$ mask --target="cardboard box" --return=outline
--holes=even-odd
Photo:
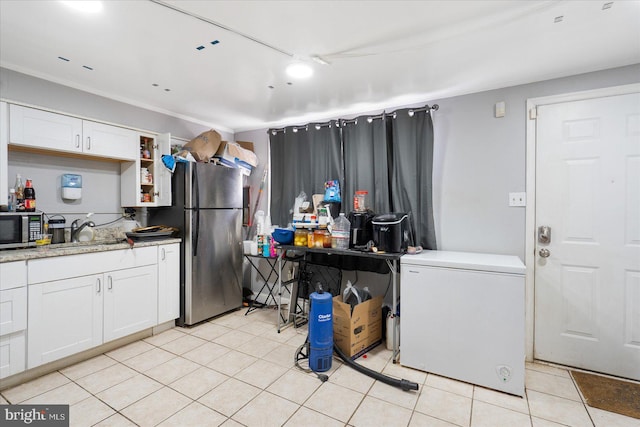
[[[221,142],[216,151],[215,156],[233,164],[237,164],[244,163],[252,168],[258,165],[257,157],[253,151],[253,143],[240,141],[236,142],[221,141]]]
[[[382,342],[382,304],[383,300],[382,296],[378,296],[355,306],[351,314],[351,305],[343,302],[341,296],[337,296],[333,298],[333,317],[334,343],[347,356],[354,359],[365,353]]]
[[[204,132],[184,145],[183,150],[190,152],[196,161],[201,162],[209,162],[211,158],[220,148],[221,142],[221,137],[219,133],[213,129],[209,131]]]

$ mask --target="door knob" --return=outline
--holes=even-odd
[[[548,250],[549,249],[543,248],[539,250],[539,253],[540,257],[545,258],[549,257],[550,255],[550,251]]]

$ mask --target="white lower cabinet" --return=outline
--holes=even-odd
[[[173,320],[179,317],[180,313],[180,243],[162,245],[158,247],[158,324]]]
[[[158,279],[156,265],[135,268],[111,272],[104,275],[104,324],[103,333],[105,342],[126,336],[144,329],[155,326],[157,322]]]
[[[102,274],[93,275],[36,284],[29,286],[28,353],[27,368],[32,368],[88,349],[98,345],[102,344],[103,302],[104,283]]]
[[[158,318],[158,287],[157,246],[68,256],[29,261],[29,311],[28,316],[27,369],[32,368],[91,348],[112,340],[155,326]],[[47,276],[55,280],[46,281]]]
[[[20,372],[25,369],[26,336],[27,322],[27,269],[25,260],[0,264],[0,379]]]

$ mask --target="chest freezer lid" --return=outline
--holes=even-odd
[[[406,254],[401,257],[401,265],[410,265],[453,268],[482,271],[525,275],[526,269],[519,257],[510,255],[463,252],[431,250],[427,250],[415,255]]]

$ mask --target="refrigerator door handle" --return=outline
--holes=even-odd
[[[193,233],[192,246],[193,252],[193,256],[197,256],[198,243],[199,237],[200,214],[199,207],[199,186],[198,181],[197,168],[194,163],[192,170],[192,178],[194,201],[195,225]]]

